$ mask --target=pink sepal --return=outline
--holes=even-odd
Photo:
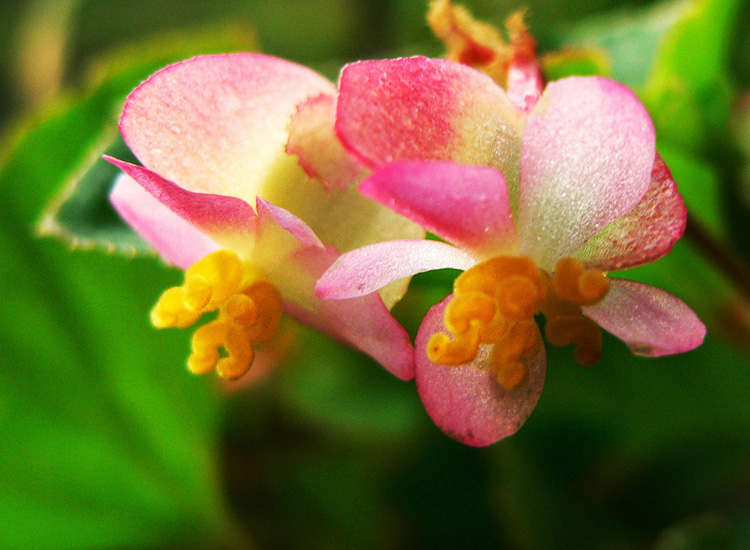
[[[491,167],[464,165],[448,161],[402,162],[390,163],[369,176],[359,187],[361,192],[443,238],[478,256],[517,253],[517,239],[506,182],[502,173]]]
[[[297,156],[300,165],[309,177],[316,178],[328,190],[342,189],[355,183],[364,171],[364,167],[347,152],[334,133],[335,105],[335,98],[327,93],[312,98],[298,106],[297,111],[293,116],[289,128],[289,140],[286,146],[287,153]]]
[[[624,341],[635,354],[647,356],[660,356],[685,352],[696,348],[703,342],[706,332],[706,328],[696,315],[684,302],[663,290],[641,283],[620,279],[611,279],[610,289],[604,300],[595,306],[583,307],[583,313],[592,319],[604,329]]]
[[[322,275],[317,284],[316,291],[319,297],[327,299],[343,299],[367,295],[395,281],[421,272],[444,268],[467,269],[475,264],[476,260],[458,248],[443,242],[427,240],[404,240],[377,243],[345,253]]]
[[[318,248],[325,248],[325,246],[309,226],[302,220],[288,211],[258,197],[256,197],[256,205],[261,227],[267,226],[269,222],[277,224],[290,233],[301,243],[307,246],[312,246]]]
[[[219,246],[206,234],[171,210],[145,189],[135,180],[126,174],[120,174],[110,194],[110,201],[121,217],[142,237],[149,243],[164,260],[184,270],[206,255],[217,250]]]
[[[446,332],[443,322],[445,308],[452,297],[452,295],[430,309],[423,321],[417,334],[415,346],[416,367],[415,372],[417,389],[428,414],[440,429],[461,443],[474,446],[483,446],[491,444],[516,432],[523,424],[535,407],[543,387],[546,370],[546,354],[543,347],[538,356],[525,362],[529,370],[527,379],[521,387],[510,392],[498,384],[495,373],[486,364],[492,346],[482,346],[476,359],[471,363],[459,366],[448,366],[434,363],[427,358],[426,350],[430,337],[437,332]]]
[[[633,93],[621,84],[599,77],[573,77],[549,83],[525,126],[521,150],[518,230],[523,254],[532,255],[543,269],[552,269],[558,258],[572,255],[589,239],[608,224],[629,211],[644,197],[651,183],[651,174],[655,159],[655,132],[647,111]]]
[[[136,181],[157,200],[167,208],[221,245],[244,251],[251,250],[256,229],[257,217],[251,206],[241,199],[221,195],[194,193],[186,190],[146,168],[119,160],[105,155],[104,158],[121,169]]]
[[[345,146],[365,164],[373,169],[397,160],[452,160],[469,164],[494,166],[504,170],[505,165],[517,165],[517,156],[508,157],[507,152],[519,146],[521,124],[520,114],[500,87],[488,76],[467,66],[447,60],[418,57],[356,62],[345,67],[340,76],[335,130]]]
[[[286,156],[284,149],[288,136],[287,130],[291,117],[299,103],[322,93],[335,94],[335,88],[329,81],[306,67],[266,55],[254,53],[238,53],[196,57],[167,67],[157,72],[129,95],[120,122],[121,132],[128,146],[144,165],[191,191],[236,196],[252,202],[267,178],[281,158]]]
[[[630,212],[615,220],[594,236],[575,255],[589,267],[596,268],[606,272],[615,271],[649,263],[667,254],[684,233],[687,219],[687,210],[668,168],[662,159],[657,155],[653,168],[650,188],[642,200]]]
[[[315,295],[315,283],[324,271],[335,261],[339,254],[333,247],[323,246],[303,221],[282,209],[258,198],[259,230],[253,258],[256,266],[280,290],[286,313],[304,323],[310,325],[373,357],[397,377],[407,380],[413,377],[413,347],[407,333],[391,315],[377,293],[351,300],[331,301],[322,300]]]

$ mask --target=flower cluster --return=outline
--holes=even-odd
[[[701,344],[706,329],[684,302],[654,287],[609,277],[609,272],[653,261],[668,252],[684,231],[686,212],[667,167],[655,151],[655,133],[648,113],[630,90],[599,76],[568,78],[543,85],[528,37],[520,28],[518,44],[499,61],[475,68],[462,61],[485,51],[476,42],[461,40],[454,60],[419,57],[359,62],[344,67],[337,86],[304,67],[260,54],[239,54],[199,57],[165,68],[136,89],[127,100],[120,126],[125,140],[144,166],[109,159],[124,171],[110,197],[117,210],[167,261],[185,269],[185,284],[166,290],[151,314],[156,327],[187,327],[214,310],[217,317],[195,330],[188,366],[196,374],[214,370],[230,380],[242,376],[252,364],[256,346],[272,340],[285,313],[367,353],[401,379],[414,378],[428,413],[443,431],[469,445],[486,445],[515,432],[530,414],[542,390],[546,368],[544,338],[552,346],[574,345],[574,358],[583,365],[595,364],[602,352],[601,327],[623,340],[636,354],[655,356],[686,351]],[[413,345],[388,309],[404,294],[410,275],[443,267],[461,269],[452,294],[429,310]],[[442,240],[424,239],[426,229]]]

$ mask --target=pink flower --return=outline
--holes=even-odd
[[[273,338],[282,311],[371,355],[401,379],[413,377],[413,349],[405,330],[395,321],[377,293],[342,302],[320,300],[313,291],[316,280],[344,250],[391,238],[421,238],[424,230],[359,194],[353,184],[362,167],[347,155],[333,136],[332,113],[318,108],[314,116],[296,112],[299,105],[309,101],[332,108],[336,90],[330,82],[307,68],[257,53],[199,57],[169,66],[153,75],[129,96],[119,125],[124,139],[144,167],[109,158],[124,171],[110,197],[122,217],[157,250],[166,261],[186,270],[185,284],[165,291],[151,316],[156,327],[190,326],[205,313],[218,310],[218,317],[195,331],[188,367],[197,374],[215,369],[230,380],[243,375],[252,363],[255,345]],[[296,156],[286,151],[290,125],[297,130],[290,146],[307,159],[308,167],[303,171]],[[324,185],[306,174],[317,170],[329,179]],[[403,291],[405,285],[386,296],[390,306]]]
[[[430,269],[451,268],[466,270],[455,280],[454,293],[428,311],[416,338],[416,384],[427,411],[440,428],[466,445],[487,445],[515,432],[531,413],[542,390],[547,361],[535,315],[544,314],[546,339],[553,345],[575,344],[575,358],[583,364],[593,364],[601,354],[600,326],[623,340],[638,355],[655,356],[684,352],[701,344],[706,328],[683,302],[663,291],[640,283],[606,277],[607,272],[648,263],[667,253],[684,231],[686,212],[667,167],[656,154],[654,129],[646,110],[628,88],[604,78],[569,78],[548,84],[537,103],[515,106],[503,89],[478,71],[444,60],[411,58],[352,64],[341,73],[336,128],[347,149],[375,172],[360,185],[361,192],[424,226],[448,242],[401,240],[370,245],[342,255],[317,283],[318,295],[330,299],[360,298],[393,281]]]

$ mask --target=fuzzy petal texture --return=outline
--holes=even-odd
[[[283,177],[298,178],[301,172],[292,158],[283,151],[288,137],[287,127],[298,104],[317,94],[336,92],[332,84],[310,69],[279,59],[259,54],[235,54],[202,56],[169,66],[153,75],[128,97],[120,123],[121,132],[127,144],[144,165],[191,191],[229,195],[241,198],[252,204],[256,195],[261,194],[265,182]]]
[[[522,141],[518,229],[522,252],[535,258],[542,268],[551,269],[558,258],[572,255],[593,235],[637,205],[649,189],[655,157],[655,132],[648,113],[633,93],[619,83],[601,77],[573,77],[550,83],[526,124]]]
[[[510,183],[517,181],[519,148],[522,124],[521,114],[512,104],[503,90],[484,74],[461,64],[445,60],[420,57],[358,62],[345,67],[340,77],[336,121],[336,130],[344,145],[369,167],[376,168],[396,160],[452,160],[468,164],[493,166],[501,170]]]
[[[595,306],[583,307],[583,313],[592,319],[603,328],[625,342],[634,354],[646,356],[660,356],[685,352],[696,348],[703,342],[706,332],[706,328],[696,315],[685,303],[663,290],[637,282],[619,279],[611,279],[610,289],[604,300]]]
[[[450,268],[465,270],[476,264],[476,260],[458,248],[443,242],[428,240],[403,240],[378,243],[342,254],[337,260],[322,276],[317,284],[316,291],[318,296],[325,299],[344,299],[367,295],[395,281],[418,273],[437,269]]]
[[[500,386],[493,371],[489,368],[482,368],[490,353],[491,346],[482,346],[479,355],[472,363],[456,367],[436,364],[428,359],[426,353],[427,344],[433,333],[446,331],[443,322],[445,308],[452,295],[429,310],[422,323],[416,338],[416,365],[415,372],[417,389],[428,414],[440,429],[461,443],[474,446],[483,446],[491,444],[516,432],[523,424],[535,407],[543,387],[546,370],[546,355],[543,347],[538,356],[525,362],[529,370],[527,381],[519,389],[509,391]]]
[[[310,177],[317,178],[327,190],[342,189],[354,183],[364,171],[364,167],[347,152],[334,133],[335,97],[324,94],[312,98],[299,106],[292,119],[289,129],[289,140],[286,147],[287,153],[297,156],[300,165]]]
[[[518,254],[517,237],[506,183],[503,174],[491,167],[464,165],[447,161],[417,162],[400,161],[389,164],[374,173],[360,185],[360,192],[419,224],[423,227],[480,258],[501,254]]]
[[[259,199],[258,206],[260,228],[253,258],[255,264],[280,291],[286,312],[297,320],[314,327],[370,355],[396,376],[405,380],[412,379],[414,359],[413,347],[406,331],[392,316],[377,293],[351,300],[325,301],[315,296],[315,283],[320,276],[338,257],[339,253],[331,247],[318,246],[315,239],[310,239],[311,230],[300,219],[294,220],[292,214]]]
[[[355,179],[346,188],[329,192],[316,179],[310,178],[300,166],[296,157],[286,152],[290,124],[299,104],[316,97],[332,98],[336,91],[332,84],[310,69],[279,59],[259,54],[231,54],[198,57],[172,65],[156,73],[129,95],[120,123],[123,136],[133,151],[148,168],[189,191],[225,195],[242,199],[253,206],[257,195],[305,220],[322,241],[344,251],[384,240],[422,238],[425,232],[417,225],[362,196],[354,189]],[[383,292],[391,306],[405,292],[406,282]],[[340,188],[350,172],[334,174],[337,165],[326,162]],[[342,153],[329,119],[327,134],[334,141],[330,146]],[[320,117],[312,116],[308,122],[320,123]]]
[[[252,207],[241,199],[219,195],[195,193],[187,191],[174,183],[141,166],[135,165],[109,157],[104,158],[119,167],[159,202],[178,216],[223,247],[230,248],[247,257],[252,251],[257,221],[257,217]],[[141,219],[141,229],[151,234],[163,232],[158,238],[165,241],[170,232],[163,224],[151,228],[145,228]],[[191,246],[190,241],[176,240],[170,247]],[[130,203],[130,210],[137,209],[137,205]],[[116,200],[120,201],[121,192],[119,192]],[[148,203],[144,203],[143,209],[148,208]]]
[[[149,243],[164,260],[185,270],[201,258],[219,249],[215,241],[192,224],[171,210],[132,178],[126,174],[120,174],[110,194],[110,201],[121,217],[142,237]]]
[[[668,168],[658,155],[652,171],[651,185],[646,195],[637,206],[625,215],[615,220],[594,236],[574,255],[588,267],[596,268],[606,272],[619,270],[649,263],[667,254],[684,233],[687,217],[686,208]]]

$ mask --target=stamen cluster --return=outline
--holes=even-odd
[[[188,359],[188,369],[195,374],[205,374],[215,369],[221,377],[234,380],[243,376],[249,370],[254,358],[254,344],[271,340],[278,331],[282,310],[281,296],[275,286],[261,278],[233,252],[228,250],[219,250],[208,255],[194,264],[186,271],[183,285],[170,288],[164,292],[151,313],[152,322],[156,328],[185,327],[193,325],[204,313],[219,310],[219,317],[197,329],[192,338],[192,353]]]
[[[526,379],[527,371],[523,361],[538,355],[542,345],[542,337],[534,316],[541,313],[546,317],[545,335],[549,343],[556,346],[575,345],[574,356],[579,363],[588,366],[594,364],[600,358],[602,342],[599,327],[582,313],[582,306],[594,305],[605,297],[609,289],[609,282],[604,273],[595,269],[586,269],[579,260],[568,258],[559,259],[552,275],[540,269],[530,257],[497,256],[478,264],[459,275],[454,282],[454,296],[445,311],[444,324],[451,334],[436,333],[429,342],[427,351],[430,361],[447,365],[460,365],[472,361],[477,355],[480,344],[494,344],[489,363],[494,370],[501,385],[510,390],[520,387]]]

